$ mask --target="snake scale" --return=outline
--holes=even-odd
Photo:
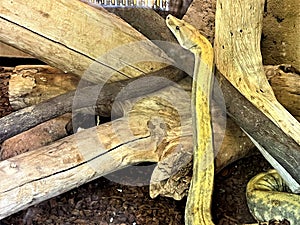
[[[210,110],[210,99],[212,90],[214,62],[213,57],[213,49],[210,43],[196,28],[182,20],[178,19],[171,15],[167,15],[166,22],[168,27],[174,35],[181,46],[194,54],[195,58],[192,92],[192,102],[193,140],[194,144],[193,155],[193,175],[186,204],[185,215],[185,225],[213,225],[211,213],[211,206],[214,176],[214,162],[213,139]],[[289,192],[287,185],[275,170],[270,170],[269,172],[260,174],[250,180],[247,186],[246,195],[250,211],[255,218],[260,222],[272,220],[272,219],[279,220],[287,219],[291,225],[296,225],[300,219],[300,196]]]

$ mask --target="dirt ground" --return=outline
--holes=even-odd
[[[17,225],[22,224],[26,225],[39,224],[99,224],[104,225],[109,224],[113,225],[136,224],[146,225],[165,224],[175,225],[184,224],[183,219],[184,214],[185,198],[181,201],[176,201],[169,198],[159,197],[155,199],[151,199],[148,192],[149,186],[139,186],[140,180],[144,178],[146,173],[151,175],[151,169],[138,173],[137,167],[133,167],[125,174],[132,174],[130,179],[134,179],[135,186],[129,186],[111,182],[112,179],[100,178],[61,195],[46,201],[15,214],[0,221],[0,225]],[[248,180],[260,171],[264,171],[270,168],[268,164],[258,152],[251,157],[239,161],[234,164],[227,167],[216,176],[214,197],[212,210],[216,224],[229,225],[255,222],[248,210],[245,199],[245,188]],[[0,68],[0,117],[4,116],[11,112],[11,108],[9,104],[7,95],[9,78],[8,74],[2,73]],[[116,174],[109,177],[118,176]]]

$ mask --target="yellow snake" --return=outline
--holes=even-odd
[[[213,79],[213,48],[209,41],[203,36],[191,25],[168,14],[166,21],[167,25],[183,48],[187,49],[193,53],[195,58],[192,92],[192,111],[194,151],[193,152],[193,174],[185,211],[185,224],[188,225],[213,224],[211,216],[211,204],[214,176],[214,164],[213,141],[213,137],[210,112],[210,101]]]
[[[182,47],[192,52],[195,57],[192,92],[192,112],[194,145],[193,154],[193,175],[189,191],[185,212],[185,225],[210,225],[214,224],[211,216],[211,205],[214,176],[214,165],[213,136],[211,123],[210,106],[210,99],[212,88],[214,63],[213,56],[213,49],[210,43],[196,28],[182,20],[178,19],[172,15],[168,15],[166,19],[167,26],[172,32]],[[247,197],[248,205],[253,216],[259,221],[268,221],[272,219],[279,220],[288,219],[291,225],[295,225],[300,222],[300,196],[295,194],[287,193],[288,189],[283,180],[274,169],[266,173],[259,174],[250,181],[247,186]]]

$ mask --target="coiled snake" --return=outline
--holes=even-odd
[[[194,54],[195,58],[192,92],[192,114],[194,139],[193,162],[193,175],[189,191],[185,212],[185,225],[210,225],[214,224],[211,216],[211,205],[214,175],[214,162],[213,139],[210,111],[210,99],[212,88],[214,63],[213,56],[213,48],[209,41],[203,36],[191,25],[182,20],[180,20],[169,14],[166,19],[167,26],[172,32],[182,47],[189,50]],[[300,196],[295,194],[287,193],[280,191],[287,191],[287,187],[282,179],[274,169],[267,173],[259,174],[250,181],[247,186],[247,199],[250,210],[254,217],[259,221],[267,221],[272,219],[281,220],[285,219],[289,220],[291,225],[296,225],[300,218]]]

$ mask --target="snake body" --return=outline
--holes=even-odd
[[[195,57],[192,92],[192,110],[193,132],[194,149],[193,150],[193,174],[186,206],[185,211],[185,225],[206,225],[213,224],[211,216],[211,204],[213,187],[214,173],[214,163],[213,138],[210,111],[210,98],[212,89],[213,77],[213,49],[210,43],[199,31],[189,24],[170,15],[168,15],[166,19],[167,25],[175,36],[182,47],[192,52]]]
[[[252,215],[259,221],[265,221],[276,220],[281,221],[287,219],[290,223],[290,225],[295,225],[299,224],[300,220],[300,196],[296,194],[291,193],[286,183],[277,172],[276,170],[271,170],[267,172],[258,174],[254,177],[248,182],[247,187],[246,195],[248,206]]]
[[[193,155],[193,174],[188,196],[185,212],[185,225],[212,225],[211,208],[212,193],[213,189],[214,169],[213,136],[211,123],[210,106],[210,98],[212,89],[214,61],[213,60],[213,49],[210,43],[196,28],[182,20],[180,20],[169,14],[166,19],[167,25],[183,48],[187,49],[193,53],[195,57],[192,92],[192,107],[193,135],[194,144]],[[292,193],[287,193],[288,187],[280,176],[274,169],[267,173],[261,173],[248,182],[246,194],[247,200],[250,211],[255,218],[260,222],[272,220],[280,220],[287,219],[291,225],[296,225],[300,220],[300,196]]]

